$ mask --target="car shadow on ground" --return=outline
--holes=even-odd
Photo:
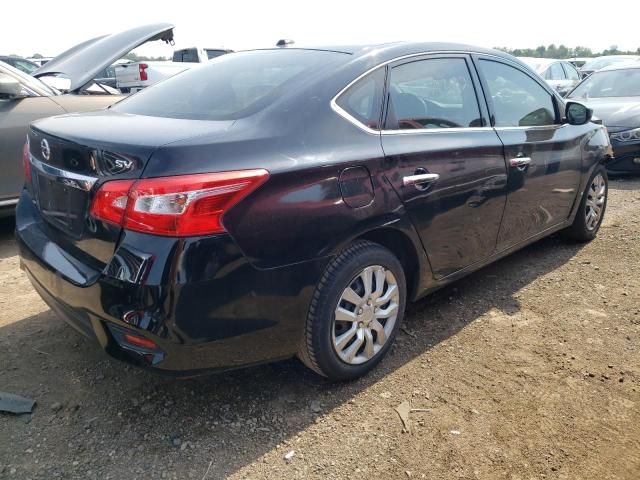
[[[511,315],[519,311],[517,292],[540,277],[560,267],[577,254],[582,246],[554,236],[542,240],[459,281],[409,306],[402,329],[391,352],[371,374],[354,382],[333,384],[308,371],[296,360],[292,360],[194,379],[179,380],[136,369],[105,356],[96,345],[82,338],[49,311],[0,327],[0,337],[10,346],[0,357],[11,373],[5,376],[5,388],[20,387],[19,393],[33,393],[41,403],[33,417],[32,424],[47,429],[60,428],[61,446],[81,433],[83,439],[112,437],[121,445],[136,445],[138,454],[131,461],[131,470],[149,471],[154,465],[153,457],[167,458],[182,453],[177,445],[185,443],[199,446],[193,452],[193,473],[201,475],[211,461],[214,478],[229,474],[257,460],[264,454],[318,421],[323,414],[348,402],[358,394],[449,338],[493,308]],[[57,417],[72,419],[58,424],[52,420],[49,405],[53,402],[63,402],[64,408]],[[15,245],[0,248],[0,255],[15,255]],[[429,368],[437,369],[438,365],[430,363]],[[57,380],[52,386],[52,373]]]

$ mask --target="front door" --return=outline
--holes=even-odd
[[[506,162],[508,166],[508,190],[506,207],[498,240],[498,250],[503,250],[563,222],[569,217],[579,186],[581,174],[581,144],[585,130],[562,123],[558,104],[548,87],[525,71],[492,58],[478,57],[476,61],[487,96],[495,129],[503,144]]]
[[[432,55],[390,64],[388,76],[387,114],[381,137],[387,164],[388,178],[400,196],[421,238],[436,278],[445,277],[489,256],[494,252],[498,233],[505,204],[507,175],[502,144],[495,131],[489,126],[486,104],[477,100],[481,97],[477,78],[469,57],[465,55]]]
[[[29,123],[41,118],[66,113],[63,109],[48,97],[34,96],[33,97],[0,99],[0,165],[2,169],[0,176],[0,201],[10,201],[18,197],[24,183],[22,156],[23,147],[26,141],[27,132]]]

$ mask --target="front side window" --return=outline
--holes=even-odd
[[[555,110],[552,95],[533,79],[519,70],[515,68],[499,62],[488,60],[480,60],[479,65],[487,84],[494,111],[494,124],[498,127],[521,127],[553,125],[556,120]]]
[[[337,99],[336,103],[345,111],[354,118],[368,127],[374,129],[380,129],[381,109],[385,75],[385,70],[381,68],[361,79],[353,85]]]
[[[462,58],[436,58],[416,61],[392,68],[390,72],[389,89],[389,108],[386,125],[387,129],[422,129],[476,127],[483,126],[475,90],[466,61]]]

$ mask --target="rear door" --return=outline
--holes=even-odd
[[[387,164],[388,177],[404,203],[412,220],[420,235],[436,278],[443,278],[491,255],[494,251],[506,197],[506,170],[501,143],[496,133],[488,124],[487,108],[480,92],[476,74],[467,55],[451,54],[447,55],[432,55],[400,61],[390,65],[388,69],[386,118],[381,137]]]
[[[507,248],[563,222],[568,218],[576,196],[581,174],[581,142],[584,131],[562,123],[560,109],[562,104],[542,81],[517,65],[512,65],[495,57],[476,56],[475,60],[487,95],[493,125],[504,146],[505,159],[509,167],[507,203],[498,240],[498,250]]]

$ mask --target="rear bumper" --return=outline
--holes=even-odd
[[[328,260],[321,259],[269,270],[258,270],[250,264],[228,235],[188,239],[161,238],[125,232],[111,264],[94,276],[85,272],[90,281],[82,284],[64,276],[65,265],[58,269],[55,263],[63,249],[44,236],[38,215],[30,201],[21,201],[17,209],[16,236],[23,268],[37,291],[49,306],[68,323],[83,334],[99,342],[103,349],[112,356],[139,365],[171,373],[192,375],[209,371],[234,368],[290,357],[296,353],[303,334],[304,324],[311,297]],[[130,332],[153,341],[159,348],[150,352],[122,342],[122,332]],[[127,260],[129,277],[113,264]],[[131,274],[132,265],[144,268],[143,273]]]

